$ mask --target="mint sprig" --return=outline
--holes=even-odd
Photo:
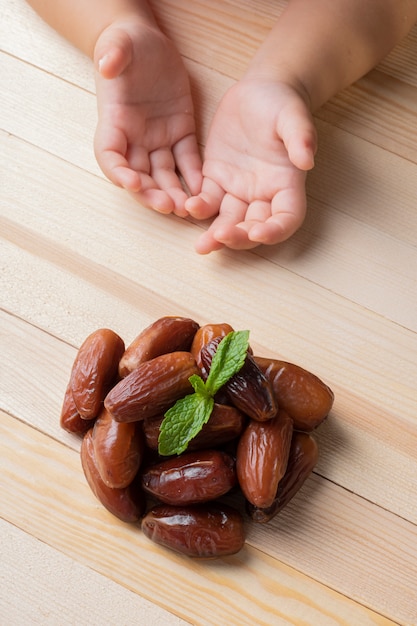
[[[181,398],[166,412],[160,428],[158,443],[158,451],[160,455],[169,456],[174,454],[178,455],[185,451],[189,443],[200,431],[210,418],[214,405],[214,396],[221,387],[235,374],[241,369],[244,364],[249,344],[249,331],[233,331],[222,339],[213,357],[209,374],[206,382],[198,375],[191,376],[189,380],[194,389],[194,393]]]

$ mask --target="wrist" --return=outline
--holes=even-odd
[[[260,62],[255,58],[248,67],[241,80],[253,80],[284,85],[297,94],[303,101],[311,113],[313,108],[311,92],[300,76],[287,64],[283,63]]]
[[[140,29],[144,27],[152,28],[159,30],[155,19],[147,3],[128,0],[121,1],[112,2],[108,3],[99,20],[95,20],[95,26],[89,30],[91,37],[86,53],[93,59],[97,57],[97,47],[103,34],[110,28],[117,27],[129,29]]]

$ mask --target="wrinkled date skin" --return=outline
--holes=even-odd
[[[144,450],[144,437],[140,425],[134,422],[128,423],[116,422],[104,407],[93,425],[92,438],[96,465],[102,479],[108,487],[117,488],[127,487],[134,480],[142,461]]]
[[[142,531],[151,540],[170,549],[190,557],[209,558],[222,557],[239,552],[243,547],[245,540],[243,517],[237,510],[225,505],[211,503],[204,505],[197,505],[185,507],[177,507],[166,505],[160,505],[155,507],[144,516],[141,525]]]
[[[161,355],[145,362],[116,384],[106,397],[104,403],[106,408],[116,421],[125,422],[137,421],[156,416],[166,412],[177,400],[194,391],[188,377],[200,373],[193,357],[190,352],[183,352],[179,351]]]
[[[118,518],[125,522],[137,522],[142,516],[145,510],[145,498],[143,492],[140,487],[139,481],[135,481],[125,488],[112,488],[107,486],[102,479],[96,465],[92,435],[92,429],[84,436],[81,447],[81,462],[86,479],[93,493],[96,497],[107,510]]]
[[[205,450],[201,451],[188,452],[181,455],[161,462],[152,466],[142,473],[142,486],[144,490],[165,504],[184,505],[201,503],[216,499],[231,490],[236,485],[236,473],[234,459],[224,452],[213,450]]]
[[[317,463],[318,457],[318,445],[314,438],[307,433],[299,431],[294,432],[286,471],[278,486],[277,494],[271,506],[264,508],[260,508],[247,503],[247,511],[250,517],[255,521],[260,523],[264,523],[268,522],[283,509],[299,490],[310,475]]]
[[[79,414],[73,398],[71,386],[68,384],[65,393],[60,418],[60,426],[65,430],[70,433],[82,436],[91,428],[92,424],[91,420],[83,419]]]
[[[166,316],[157,320],[141,332],[128,347],[120,360],[119,367],[119,373],[120,377],[125,377],[142,363],[149,360],[166,353],[178,351],[189,351],[194,337],[199,328],[199,324],[190,318],[180,317]]]
[[[284,475],[287,467],[293,430],[293,422],[285,412],[281,411],[276,417],[266,422],[251,421],[246,428],[239,441],[237,449],[236,468],[239,485],[247,501],[253,505],[261,508],[265,508],[272,505],[276,495],[279,482]]]
[[[206,448],[212,448],[232,441],[238,437],[243,430],[245,423],[245,418],[239,410],[231,406],[215,403],[209,419],[202,429],[189,443],[187,450],[200,450]],[[157,450],[160,426],[165,416],[162,415],[155,418],[148,419],[143,421],[143,430],[145,437],[147,447],[153,450]]]
[[[218,324],[207,324],[201,327],[196,333],[192,342],[191,351],[196,361],[197,365],[202,371],[206,378],[208,372],[205,372],[201,356],[201,349],[208,344],[214,339],[218,338],[222,339],[234,330],[228,323],[220,323]]]
[[[248,352],[243,367],[224,385],[224,389],[230,401],[234,406],[253,419],[259,421],[269,420],[276,415],[278,411],[278,407],[273,389],[269,381],[257,365],[252,355]],[[213,357],[222,338],[217,338],[201,348],[201,358],[204,368],[209,371]]]
[[[108,329],[99,329],[88,336],[81,346],[74,361],[70,378],[70,384],[74,401],[78,411],[82,418],[89,420],[96,418],[101,409],[104,397],[114,383],[117,376],[119,361],[125,349],[123,340],[114,332]]]
[[[280,406],[290,415],[294,422],[295,430],[311,431],[321,424],[330,412],[334,399],[334,395],[331,389],[315,375],[294,364],[283,361],[259,357],[255,357],[257,364],[271,383]]]

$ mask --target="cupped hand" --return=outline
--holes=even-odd
[[[115,184],[125,188],[142,204],[163,213],[174,213],[180,216],[188,215],[184,207],[188,195],[182,183],[183,179],[191,194],[198,194],[202,184],[201,161],[196,140],[193,108],[188,77],[180,56],[172,43],[155,27],[138,20],[128,19],[111,25],[100,35],[95,48],[96,82],[98,110],[98,123],[95,136],[95,152],[97,161],[105,175]]]
[[[305,101],[295,89],[285,84],[265,80],[243,79],[228,91],[221,102],[211,126],[205,152],[203,168],[203,181],[201,193],[187,200],[185,206],[191,215],[201,220],[216,216],[209,228],[196,242],[196,250],[203,254],[225,247],[236,249],[249,249],[261,244],[276,244],[290,237],[302,224],[306,211],[305,179],[307,170],[313,167],[316,148],[316,132],[310,112]]]

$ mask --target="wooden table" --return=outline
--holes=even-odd
[[[316,167],[308,179],[309,214],[302,229],[284,245],[238,253],[227,250],[201,258],[193,250],[193,243],[205,225],[162,216],[144,209],[102,177],[92,151],[96,109],[91,63],[42,23],[21,0],[2,0],[0,7],[1,232],[0,487],[0,622],[9,626],[33,624],[112,624],[315,625],[417,624],[417,28],[375,71],[328,103],[315,115],[321,143]],[[333,412],[317,433],[321,457],[315,472],[292,502],[269,526],[249,524],[247,547],[236,556],[213,562],[191,561],[154,546],[135,528],[113,519],[89,492],[79,463],[80,440],[59,428],[61,403],[76,350],[91,330],[110,326],[129,343],[141,329],[162,315],[188,315],[200,323],[226,321],[237,329],[249,328],[256,353],[288,359],[316,373],[332,387],[336,396]],[[202,145],[215,106],[225,89],[238,77],[285,2],[160,0],[153,3],[162,25],[178,44],[192,78]]]

